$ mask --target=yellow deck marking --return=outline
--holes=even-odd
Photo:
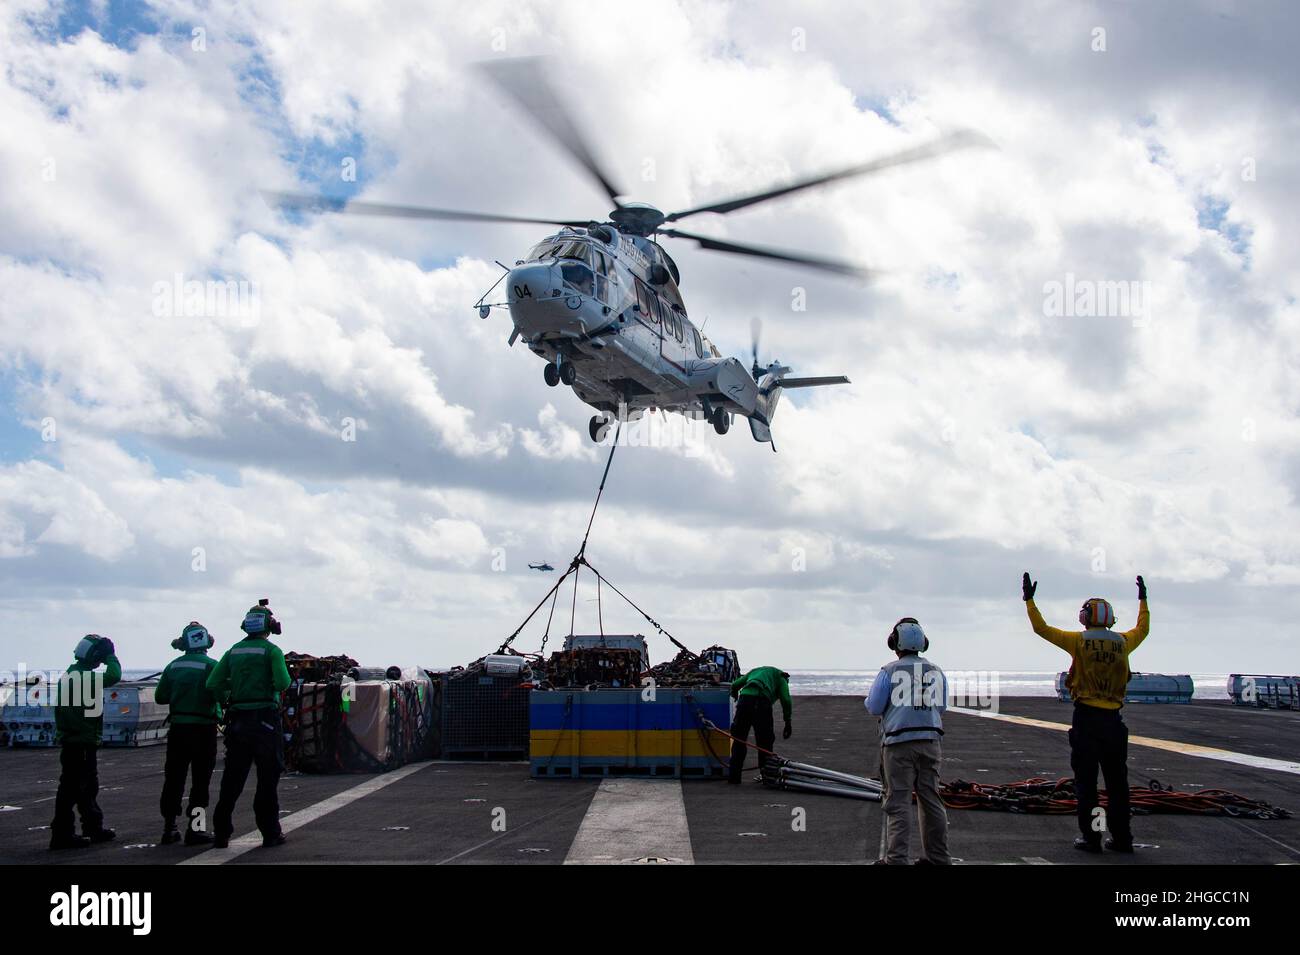
[[[1300,763],[1291,761],[1263,757],[1207,746],[1143,736],[1130,735],[1128,743],[1192,756],[1300,775]],[[947,711],[961,714],[1000,720],[1017,724],[1067,732],[1071,728],[1068,724],[1011,715],[994,713],[960,707],[949,707]]]

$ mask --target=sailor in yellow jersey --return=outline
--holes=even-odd
[[[1076,848],[1093,853],[1102,852],[1102,826],[1111,833],[1105,847],[1120,852],[1133,852],[1127,767],[1128,730],[1120,715],[1130,677],[1129,656],[1145,639],[1150,629],[1146,587],[1142,576],[1136,578],[1140,608],[1135,628],[1122,633],[1111,630],[1116,621],[1113,608],[1105,599],[1093,597],[1084,603],[1078,616],[1084,631],[1063,631],[1047,625],[1033,600],[1037,585],[1026,572],[1022,579],[1022,594],[1033,631],[1073,657],[1066,684],[1074,704],[1072,727],[1069,732],[1080,835],[1075,841]],[[1108,804],[1104,817],[1093,818],[1093,812],[1098,803],[1097,781],[1099,768],[1105,780]]]

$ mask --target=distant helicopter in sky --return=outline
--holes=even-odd
[[[555,568],[547,562],[543,562],[538,564],[530,563],[528,565],[529,569],[544,572],[552,572]]]
[[[600,167],[569,112],[555,92],[541,58],[491,60],[480,67],[596,181],[615,206],[607,221],[547,219],[360,201],[345,201],[295,193],[265,192],[267,200],[280,208],[429,220],[550,225],[561,228],[538,243],[504,275],[506,302],[485,304],[495,285],[476,303],[482,319],[504,303],[514,323],[509,345],[520,339],[545,362],[544,379],[552,387],[563,384],[598,412],[589,422],[589,437],[600,442],[615,419],[635,420],[649,410],[661,409],[708,420],[719,435],[727,434],[734,414],[745,416],[755,441],[772,443],[771,423],[784,390],[850,383],[846,376],[790,377],[791,369],[776,361],[759,366],[759,321],[753,320],[751,365],[721,353],[689,317],[679,289],[680,269],[658,242],[659,237],[687,239],[704,249],[786,262],[848,276],[867,277],[870,271],[853,264],[817,256],[731,242],[664,226],[698,213],[726,214],[803,190],[927,159],[961,148],[989,143],[982,135],[965,130],[871,161],[748,195],[667,213],[645,203],[620,201],[622,193]]]

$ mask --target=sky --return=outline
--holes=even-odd
[[[82,633],[111,635],[128,669],[165,663],[171,639],[196,618],[228,647],[248,606],[269,596],[289,650],[348,654],[367,664],[462,665],[498,647],[554,582],[528,562],[566,566],[581,539],[605,457],[585,436],[590,410],[565,388],[547,388],[537,356],[508,346],[508,315],[479,319],[473,304],[545,229],[280,214],[259,197],[264,188],[545,217],[603,218],[610,203],[537,127],[484,82],[478,61],[544,54],[597,154],[629,198],[680,209],[863,161],[959,129],[976,129],[996,144],[688,224],[707,235],[855,260],[879,271],[871,283],[673,245],[689,310],[723,352],[748,358],[751,319],[763,320],[762,354],[806,374],[848,374],[853,385],[787,394],[774,421],[777,454],[738,427],[688,447],[621,447],[586,552],[593,566],[689,647],[733,646],[743,665],[867,669],[885,662],[887,631],[904,614],[920,618],[939,664],[958,669],[1055,670],[1069,659],[1028,630],[1019,575],[1032,571],[1048,622],[1070,627],[1084,597],[1109,597],[1124,628],[1135,622],[1137,573],[1150,587],[1152,633],[1131,664],[1149,672],[1296,672],[1300,573],[1300,329],[1294,249],[1300,248],[1300,79],[1294,53],[1300,10],[1285,2],[1030,2],[859,4],[752,2],[340,3],[307,17],[298,3],[6,2],[0,10],[0,222],[0,668],[62,666]],[[575,628],[648,634],[656,661],[674,652],[646,620],[588,576],[561,596],[548,650]],[[177,290],[195,281],[233,294],[189,309]],[[544,628],[535,620],[514,645],[536,651]]]

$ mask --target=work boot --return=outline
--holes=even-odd
[[[58,835],[52,836],[49,847],[50,850],[80,849],[88,848],[91,844],[91,840],[85,836],[81,836],[74,834]]]
[[[103,843],[111,841],[115,839],[116,833],[114,829],[108,828],[101,828],[99,830],[85,834],[91,843]]]
[[[206,832],[191,829],[186,832],[184,842],[184,846],[209,845],[214,844],[214,837]]]
[[[264,848],[271,848],[285,844],[287,840],[284,833],[280,832],[273,835],[264,836],[262,846]]]
[[[163,845],[170,845],[180,841],[181,836],[174,820],[167,820],[164,829],[160,842]]]
[[[1131,837],[1127,839],[1108,838],[1105,843],[1105,848],[1111,851],[1120,853],[1131,854],[1134,852],[1134,845]]]
[[[216,833],[212,844],[214,849],[227,849],[229,845],[230,833],[223,834]]]
[[[1100,838],[1091,838],[1080,835],[1075,838],[1074,843],[1074,847],[1078,850],[1094,854],[1099,854],[1103,851]]]

